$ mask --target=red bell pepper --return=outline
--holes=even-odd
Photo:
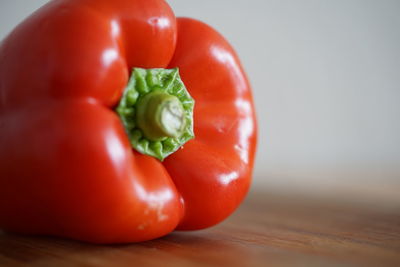
[[[7,231],[29,234],[41,234],[59,236],[96,243],[117,243],[143,241],[163,236],[174,230],[192,230],[205,228],[217,224],[234,211],[243,199],[248,190],[252,173],[256,143],[256,121],[250,86],[236,54],[227,41],[208,25],[190,18],[177,18],[164,0],[53,0],[30,16],[4,39],[0,47],[0,228]]]

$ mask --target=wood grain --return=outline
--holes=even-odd
[[[395,204],[388,206],[360,203],[335,199],[314,198],[284,194],[274,194],[266,193],[252,193],[243,205],[230,219],[216,227],[198,232],[177,232],[160,239],[139,244],[104,246],[93,245],[67,240],[45,237],[28,237],[11,234],[0,234],[0,266],[400,266],[400,205]]]

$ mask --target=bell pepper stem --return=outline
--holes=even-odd
[[[130,139],[133,148],[141,153],[155,157],[162,161],[168,156],[176,151],[185,143],[194,137],[193,128],[193,116],[194,100],[187,91],[179,75],[178,69],[145,69],[135,68],[127,87],[116,110],[121,120]]]
[[[177,97],[168,94],[161,91],[155,91],[146,95],[138,102],[137,107],[136,118],[138,127],[142,130],[145,137],[152,141],[158,141],[170,137],[176,138],[180,137],[184,130],[185,122],[184,110],[182,105]]]

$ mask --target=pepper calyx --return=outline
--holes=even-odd
[[[193,124],[193,118],[194,100],[190,95],[180,77],[178,68],[172,69],[150,69],[134,68],[130,80],[116,109],[116,111],[122,122],[129,137],[132,147],[140,153],[154,157],[162,161],[181,147],[188,141],[194,137]]]

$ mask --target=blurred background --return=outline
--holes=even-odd
[[[177,15],[197,18],[210,24],[223,34],[233,45],[239,54],[253,86],[259,121],[259,144],[253,189],[257,188],[329,195],[336,197],[349,197],[363,201],[400,201],[400,1],[394,0],[300,0],[253,0],[243,1],[221,0],[168,0]],[[0,39],[28,15],[48,1],[44,0],[0,0]]]

